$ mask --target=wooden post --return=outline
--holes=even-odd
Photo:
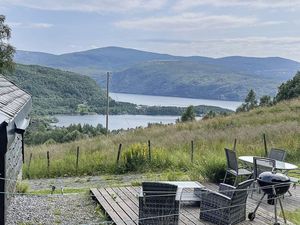
[[[49,174],[50,170],[50,158],[49,151],[47,151],[47,166],[48,178],[50,174],[50,172]]]
[[[267,147],[266,136],[264,132],[263,137],[264,147],[265,153],[265,157],[269,156],[268,155],[268,151]]]
[[[191,144],[191,161],[193,164],[194,158],[194,143],[192,139]]]
[[[120,157],[121,153],[122,146],[121,142],[119,145],[117,157],[117,164],[119,164]]]
[[[77,150],[76,159],[76,176],[78,174],[78,170],[79,156],[79,146],[77,146]]]
[[[149,139],[148,141],[148,156],[150,162],[151,160],[151,143]]]
[[[237,139],[234,139],[234,143],[233,150],[236,151],[236,149]]]

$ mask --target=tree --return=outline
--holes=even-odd
[[[240,112],[248,111],[256,107],[257,107],[257,103],[256,96],[255,92],[251,89],[245,99],[245,103],[244,103],[235,111]]]
[[[11,30],[8,25],[5,24],[5,17],[4,15],[0,15],[0,73],[2,73],[7,70],[12,70],[14,67],[13,58],[15,51],[14,47],[7,43],[11,36]]]
[[[255,93],[253,90],[254,89],[251,89],[248,94],[246,98],[245,99],[245,103],[248,105],[250,109],[255,108],[253,107],[257,106],[256,94]]]
[[[275,98],[277,102],[284,100],[289,100],[287,99],[295,98],[300,96],[300,72],[299,72],[292,78],[294,79],[289,80],[285,83],[284,83],[278,88],[278,92]]]
[[[195,113],[194,108],[191,104],[191,106],[188,106],[186,110],[183,113],[181,117],[181,121],[183,122],[196,120],[195,119]]]
[[[203,120],[204,120],[216,117],[217,114],[213,111],[211,110],[206,114],[205,115],[203,118]]]
[[[259,106],[271,106],[273,104],[272,100],[270,96],[265,95],[261,97],[260,100]]]

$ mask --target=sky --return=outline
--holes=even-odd
[[[213,57],[221,57],[235,55],[264,57],[271,56],[278,56],[300,61],[300,0],[80,0],[0,0],[0,14],[6,15],[6,22],[10,25],[12,32],[11,44],[21,50],[38,51],[59,54],[109,46],[115,46],[139,49],[141,50],[187,56],[194,55]]]

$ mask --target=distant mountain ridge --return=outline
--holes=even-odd
[[[149,52],[132,49],[116,47],[107,47],[78,52],[57,55],[39,52],[17,51],[15,58],[16,62],[24,64],[34,64],[62,69],[80,73],[91,77],[97,81],[100,86],[104,86],[105,82],[105,71],[113,71],[111,86],[111,90],[115,92],[175,96],[213,99],[234,100],[243,100],[250,88],[252,88],[257,92],[258,96],[265,95],[273,95],[277,92],[277,87],[283,82],[291,78],[300,68],[300,63],[295,61],[278,57],[269,57],[263,58],[234,56],[219,58],[213,58],[198,56],[191,56],[187,57]]]

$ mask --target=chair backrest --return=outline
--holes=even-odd
[[[231,205],[233,206],[242,207],[246,207],[245,205],[248,195],[248,189],[250,186],[254,181],[254,179],[251,179],[247,180],[238,184],[238,185],[233,193],[231,200]]]
[[[146,197],[145,201],[151,201],[155,202],[157,199],[161,199],[165,198],[171,200],[175,199],[173,200],[175,201],[177,190],[177,186],[172,184],[155,182],[143,182],[142,184],[143,196]]]
[[[177,186],[172,184],[153,182],[142,182],[143,194],[143,200],[139,201],[139,217],[140,221],[139,224],[146,225],[162,225],[166,224],[173,225],[178,224],[178,206],[179,208],[178,202],[176,199]]]
[[[282,149],[272,148],[269,153],[268,156],[268,158],[274,159],[280,161],[285,161],[286,155],[286,151]]]
[[[259,157],[255,157],[253,158],[254,172],[253,170],[254,179],[257,179],[260,173],[267,171],[274,171],[276,167],[276,161],[274,159]]]
[[[227,161],[227,168],[230,169],[234,170],[234,171],[238,172],[238,163],[236,155],[236,152],[232,150],[225,148],[225,152]]]

